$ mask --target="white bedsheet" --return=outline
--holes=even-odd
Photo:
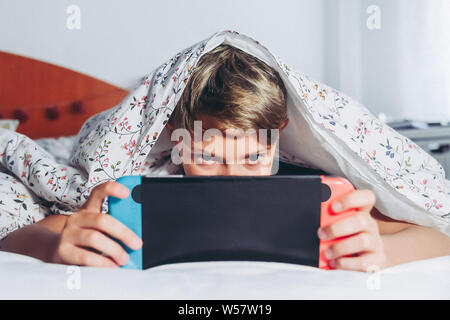
[[[29,299],[112,299],[224,299],[349,299],[390,299],[394,298],[409,299],[450,299],[450,256],[431,259],[400,265],[383,270],[370,278],[369,274],[346,271],[325,271],[310,267],[279,263],[253,262],[207,262],[164,265],[143,271],[118,269],[105,269],[86,267],[79,267],[80,288],[68,289],[68,283],[73,285],[74,274],[68,273],[68,266],[44,263],[29,257],[4,252],[0,252],[0,299],[24,298]]]

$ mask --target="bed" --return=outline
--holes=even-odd
[[[154,299],[293,299],[335,298],[378,299],[399,298],[422,299],[450,299],[450,256],[414,262],[389,268],[373,274],[345,271],[326,271],[300,265],[266,262],[212,262],[173,264],[161,266],[144,271],[74,267],[45,263],[22,255],[0,252],[0,299],[28,298],[33,299],[55,298],[60,299],[147,298]],[[18,131],[34,139],[61,163],[65,163],[82,123],[91,116],[117,104],[126,96],[127,90],[74,71],[33,59],[0,52],[0,117],[20,120]],[[24,92],[17,91],[25,85],[29,89]],[[79,281],[71,284],[76,275]],[[69,91],[64,88],[77,88]]]

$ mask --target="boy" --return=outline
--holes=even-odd
[[[181,170],[187,175],[270,175],[274,160],[278,137],[270,135],[268,144],[263,143],[257,135],[242,135],[242,130],[260,129],[283,130],[288,123],[286,104],[286,89],[277,72],[255,57],[231,46],[220,45],[200,59],[167,125],[168,132],[173,136],[181,128],[192,134],[194,130],[194,121],[201,121],[202,130],[214,129],[222,133],[202,140],[171,139],[174,145],[172,156],[179,155],[182,160]],[[129,190],[115,182],[107,182],[93,189],[89,198],[81,210],[69,216],[59,215],[50,216],[36,223],[13,232],[2,243],[2,250],[29,255],[51,262],[106,267],[116,267],[128,263],[129,257],[122,247],[107,235],[117,238],[133,250],[142,247],[142,242],[132,231],[109,215],[100,214],[103,199],[108,196],[123,198],[128,196]],[[332,266],[339,269],[366,271],[368,267],[375,265],[382,268],[405,262],[450,254],[450,238],[438,231],[389,219],[374,209],[375,195],[371,190],[356,190],[335,202],[332,207],[337,211],[357,208],[359,214],[318,230],[318,236],[322,239],[332,239],[344,236],[348,238],[335,244],[325,253]],[[232,138],[224,133],[231,133]]]

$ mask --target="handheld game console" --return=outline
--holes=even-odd
[[[343,178],[320,175],[299,176],[288,175],[286,176],[199,176],[185,177],[181,176],[149,177],[131,176],[121,177],[117,181],[130,189],[130,194],[127,199],[109,198],[109,211],[111,215],[126,225],[143,239],[144,244],[141,249],[133,251],[124,246],[130,256],[130,262],[123,268],[144,269],[164,264],[183,262],[232,260],[286,262],[313,266],[325,269],[331,269],[324,255],[324,250],[339,239],[331,241],[320,241],[317,235],[318,226],[324,227],[336,221],[357,214],[356,209],[334,214],[331,208],[331,202],[354,189],[350,182]]]

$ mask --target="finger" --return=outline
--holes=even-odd
[[[376,197],[372,190],[364,189],[366,190],[356,190],[345,195],[333,202],[332,207],[333,211],[338,212],[344,211],[348,210],[352,208],[356,208],[362,211],[370,212],[376,201]]]
[[[117,242],[98,231],[90,229],[81,229],[78,233],[77,239],[73,242],[75,245],[84,247],[91,248],[106,255],[115,261],[119,265],[126,265],[129,260],[129,256],[127,252]]]
[[[81,228],[89,228],[97,230],[107,234],[112,237],[123,242],[125,245],[134,250],[136,250],[142,247],[142,240],[130,229],[122,223],[113,217],[107,214],[103,214],[94,212],[84,212],[76,221],[77,225]]]
[[[98,212],[102,212],[101,211],[102,204],[105,197],[112,196],[119,198],[124,198],[128,197],[129,193],[129,189],[119,183],[113,181],[109,181],[93,188],[91,193],[85,204],[83,206],[84,209],[90,210]]]
[[[119,266],[109,258],[82,248],[80,248],[71,244],[65,244],[60,247],[59,252],[60,259],[66,264],[88,266],[103,267],[112,268]]]
[[[375,238],[372,234],[365,232],[356,235],[343,240],[339,241],[327,248],[324,252],[325,257],[329,260],[334,259],[345,256],[359,253],[371,251],[375,251],[377,246]]]
[[[320,240],[331,240],[333,239],[351,235],[362,232],[368,232],[370,233],[375,232],[376,224],[375,220],[371,217],[369,213],[362,211],[361,213],[346,218],[335,222],[325,227],[319,229],[318,233]]]
[[[382,268],[376,264],[372,262],[374,259],[374,254],[365,254],[358,257],[342,257],[334,260],[328,261],[333,268],[365,272],[369,272],[371,270],[379,270]]]

